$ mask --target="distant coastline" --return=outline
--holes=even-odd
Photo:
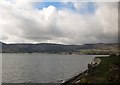
[[[0,53],[40,53],[55,54],[64,54],[68,55],[70,54],[85,55],[107,55],[114,54],[118,53],[118,44],[116,43],[107,44],[101,43],[92,44],[76,45],[64,45],[60,44],[46,43],[30,44],[23,43],[19,44],[19,43],[12,44],[8,44],[1,42],[0,43],[2,45],[2,49],[0,49]]]

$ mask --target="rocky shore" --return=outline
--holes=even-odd
[[[84,71],[76,76],[75,76],[72,78],[71,78],[60,85],[81,85],[88,84],[92,84],[94,85],[99,84],[103,85],[104,84],[109,85],[113,84],[111,85],[119,85],[120,83],[120,61],[119,63],[120,59],[120,55],[111,55],[108,57],[96,57],[92,62],[88,64],[88,69]]]
[[[100,65],[98,64],[102,61],[98,58],[94,58],[94,60],[90,63],[88,65],[88,69],[85,70],[79,74],[73,77],[66,81],[61,84],[62,85],[67,85],[76,84],[80,82],[83,75],[86,75],[90,72],[98,65]]]

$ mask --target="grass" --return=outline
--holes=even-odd
[[[92,83],[112,83],[116,82],[114,83],[120,82],[120,61],[119,63],[120,59],[120,56],[117,56],[113,55],[109,57],[104,57],[100,58],[101,60],[100,64],[96,67],[94,68],[92,72],[88,73],[88,75],[84,75],[81,80],[81,83],[85,82]]]

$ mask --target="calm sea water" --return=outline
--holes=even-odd
[[[87,64],[91,62],[95,56],[85,55],[67,55],[49,54],[28,54],[23,53],[19,54],[2,54],[2,82],[7,83],[46,83],[55,82],[57,81],[69,79],[71,77],[79,73],[87,68]]]

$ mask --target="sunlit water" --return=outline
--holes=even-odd
[[[46,83],[55,82],[57,81],[69,79],[71,77],[79,73],[87,68],[87,64],[91,62],[95,56],[85,55],[67,55],[49,54],[34,54],[36,53],[32,54],[28,54],[23,53],[19,54],[2,54],[2,82],[7,83],[40,83]]]

